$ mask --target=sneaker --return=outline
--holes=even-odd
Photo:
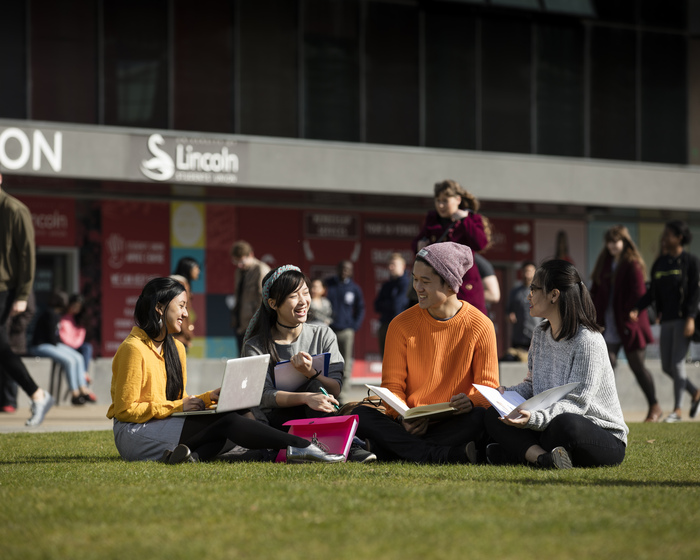
[[[76,406],[80,406],[84,405],[87,401],[84,395],[80,394],[82,395],[73,396],[71,399],[71,404]]]
[[[4,405],[6,406],[2,406],[0,410],[5,413],[15,413],[16,411],[16,407],[11,405]]]
[[[671,413],[664,419],[663,423],[677,423],[682,421],[680,414],[679,416],[675,411]]]
[[[351,446],[348,456],[348,461],[353,462],[367,463],[376,462],[377,458],[375,454],[362,448],[360,445],[353,443]]]
[[[537,458],[537,466],[541,468],[550,469],[570,469],[573,467],[571,459],[568,453],[564,447],[555,447],[550,453],[544,453]]]
[[[37,426],[42,423],[47,412],[54,404],[54,400],[51,394],[44,390],[44,400],[39,401],[32,400],[30,409],[31,411],[31,417],[26,422],[26,426]]]
[[[96,403],[98,400],[96,395],[92,392],[88,392],[81,395],[85,400],[88,403]]]
[[[484,450],[477,449],[476,443],[472,441],[466,444],[465,452],[469,463],[474,464],[483,464],[487,462],[486,455]]]

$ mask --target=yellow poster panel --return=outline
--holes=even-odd
[[[653,264],[660,254],[660,240],[664,227],[664,223],[661,222],[657,223],[639,223],[639,249],[645,262],[646,268],[646,277],[648,278]]]
[[[173,202],[171,205],[171,248],[203,248],[205,240],[205,205],[202,203],[180,202]]]

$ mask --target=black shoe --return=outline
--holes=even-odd
[[[485,454],[486,456],[486,462],[491,465],[505,465],[509,463],[507,456],[500,443],[492,443],[487,445]]]
[[[377,458],[375,454],[367,450],[363,449],[360,445],[353,443],[351,446],[348,456],[348,461],[353,462],[367,463],[376,462]]]
[[[310,463],[314,462],[331,463],[336,463],[345,462],[345,456],[342,454],[332,454],[328,453],[312,442],[308,447],[298,447],[288,446],[286,462],[291,464],[300,463]]]
[[[73,396],[71,400],[72,405],[80,406],[85,405],[87,401],[84,395],[80,394],[81,395]]]
[[[172,452],[168,459],[167,463],[172,465],[177,464],[188,462],[198,462],[196,458],[192,455],[190,450],[187,446],[183,444],[179,444]]]
[[[476,444],[473,441],[466,444],[465,450],[468,461],[472,464],[483,464],[487,462],[486,455],[485,451],[477,448]]]
[[[700,390],[696,394],[696,398],[692,400],[689,414],[690,418],[695,418],[698,412],[698,409],[700,405]]]
[[[570,469],[573,467],[570,456],[564,447],[556,447],[550,452],[541,454],[537,459],[537,466],[546,469]]]

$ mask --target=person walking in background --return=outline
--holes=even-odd
[[[333,316],[332,305],[326,296],[326,289],[322,279],[317,278],[310,282],[310,291],[311,301],[309,311],[308,323],[326,326],[330,326]]]
[[[79,352],[83,358],[86,384],[90,383],[89,369],[93,353],[93,347],[86,339],[87,330],[82,323],[84,300],[80,294],[73,294],[69,297],[67,307],[63,315],[59,321],[59,337],[61,342]]]
[[[531,316],[529,310],[529,303],[527,299],[536,269],[535,264],[531,261],[524,261],[520,267],[521,282],[510,291],[507,309],[508,319],[512,326],[511,335],[511,342],[508,354],[513,359],[519,361],[526,361],[533,331],[541,319]]]
[[[542,264],[536,272],[528,297],[531,315],[545,319],[535,328],[529,351],[527,376],[521,383],[511,387],[499,387],[499,392],[514,391],[527,399],[550,389],[571,383],[578,383],[561,400],[543,409],[533,411],[519,410],[519,416],[501,418],[495,408],[486,411],[485,428],[495,443],[487,445],[486,460],[492,464],[526,463],[545,469],[558,468],[612,466],[620,464],[625,458],[628,429],[625,423],[605,342],[595,321],[595,309],[587,289],[578,272],[572,264],[560,259],[552,259]]]
[[[408,308],[408,290],[410,286],[410,275],[406,269],[406,261],[400,253],[392,253],[388,262],[388,267],[390,278],[382,285],[374,303],[375,310],[380,316],[380,323],[377,334],[379,343],[380,355],[384,356],[385,341],[388,327],[393,318]]]
[[[308,440],[291,435],[246,417],[239,411],[216,414],[173,417],[174,412],[203,410],[219,400],[220,388],[195,396],[188,396],[186,391],[187,377],[185,347],[171,336],[181,330],[182,320],[187,314],[187,296],[183,285],[171,278],[155,278],[147,283],[137,301],[134,312],[135,326],[116,352],[112,364],[111,403],[106,416],[113,420],[114,441],[120,456],[127,461],[141,461],[156,460],[169,464],[213,460],[231,442],[250,449],[287,449],[287,462],[344,462],[344,455],[328,454]]]
[[[238,352],[242,352],[244,336],[250,321],[260,304],[262,293],[262,281],[265,275],[270,271],[270,266],[255,258],[253,248],[247,241],[239,240],[232,245],[231,252],[232,262],[236,268],[234,283],[235,302],[231,314],[231,325],[235,332],[238,344]]]
[[[37,320],[29,350],[31,355],[49,358],[60,364],[64,369],[72,396],[71,401],[73,405],[83,405],[88,402],[97,402],[97,397],[89,391],[85,377],[85,363],[83,357],[78,351],[62,342],[59,335],[59,323],[61,318],[65,313],[68,306],[68,297],[63,291],[55,291],[51,296],[46,310],[40,314]]]
[[[194,335],[196,316],[194,309],[192,291],[192,284],[199,279],[201,271],[199,263],[193,257],[182,257],[178,262],[171,276],[177,280],[183,283],[186,289],[188,298],[188,316],[184,319],[184,323],[180,333],[173,336],[180,341],[185,345],[186,349],[190,348]]]
[[[36,312],[36,304],[33,290],[29,295],[25,311],[7,319],[5,326],[7,330],[12,350],[17,356],[22,356],[27,354],[27,329],[33,318]],[[12,413],[16,412],[17,406],[17,383],[8,375],[4,373],[2,364],[0,364],[0,412]]]
[[[664,421],[673,423],[681,421],[682,417],[681,409],[684,392],[688,392],[691,396],[690,418],[694,418],[697,414],[700,403],[700,390],[688,379],[685,364],[691,337],[694,333],[700,295],[700,264],[697,257],[685,251],[683,247],[692,241],[692,235],[686,223],[679,220],[673,220],[666,223],[661,240],[663,254],[657,258],[652,267],[650,287],[630,312],[630,319],[639,321],[640,310],[646,309],[651,303],[655,303],[657,314],[661,320],[660,347],[662,370],[674,380],[674,409]]]
[[[365,313],[365,307],[363,294],[361,288],[352,280],[354,271],[353,263],[347,259],[339,263],[337,269],[337,275],[327,280],[327,297],[331,303],[333,311],[333,320],[330,326],[336,334],[340,351],[345,363],[344,370],[344,378],[347,382],[352,375],[354,344],[355,333],[360,329]]]
[[[382,366],[382,387],[388,389],[409,407],[449,402],[455,410],[454,414],[433,421],[428,415],[409,421],[405,420],[392,410],[386,415],[371,407],[361,406],[353,410],[359,417],[358,436],[368,441],[368,450],[376,454],[379,460],[402,460],[424,464],[476,462],[478,450],[483,447],[483,417],[488,403],[472,384],[476,383],[495,388],[499,385],[497,346],[494,325],[487,317],[473,306],[458,299],[456,294],[468,269],[473,266],[472,250],[465,246],[450,241],[431,245],[420,250],[413,265],[413,285],[419,298],[419,303],[400,314],[391,323],[387,333],[386,350]]]
[[[469,247],[474,253],[484,249],[488,244],[488,238],[481,215],[477,213],[481,205],[475,197],[454,180],[446,180],[435,184],[434,190],[435,202],[435,209],[428,212],[423,227],[411,244],[415,253],[425,246],[446,241],[455,242]],[[464,277],[458,294],[458,298],[471,304],[484,313],[488,313],[485,303],[483,285],[477,267],[471,267]]]
[[[621,225],[616,225],[607,230],[604,236],[604,246],[597,259],[592,275],[591,296],[596,309],[597,323],[602,327],[612,367],[616,368],[619,349],[623,348],[629,364],[648,402],[648,412],[645,422],[655,422],[661,419],[662,411],[657,401],[653,377],[645,365],[646,346],[653,341],[649,319],[646,311],[642,310],[635,321],[630,318],[630,312],[646,291],[644,261],[632,239],[627,228]]]
[[[188,296],[188,316],[182,319],[183,322],[181,331],[173,334],[173,337],[181,342],[185,347],[187,352],[191,346],[194,333],[194,326],[189,316],[191,304],[190,298],[191,290],[189,281],[184,276],[177,274],[173,274],[168,277],[177,281],[183,285]]]
[[[5,374],[9,375],[25,392],[31,398],[31,418],[25,423],[29,426],[37,426],[42,422],[47,412],[54,405],[54,399],[48,392],[38,386],[30,375],[21,359],[11,348],[7,327],[8,319],[25,311],[34,280],[35,266],[35,251],[34,230],[29,209],[20,201],[4,192],[2,188],[2,175],[0,175],[0,363]]]

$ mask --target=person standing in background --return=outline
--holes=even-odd
[[[512,325],[511,340],[509,355],[519,361],[526,361],[531,340],[534,329],[541,320],[530,315],[528,297],[536,269],[535,264],[531,261],[524,261],[521,266],[521,283],[513,288],[510,293],[507,310],[509,321]]]
[[[331,303],[333,311],[333,321],[330,326],[336,334],[340,351],[345,363],[344,372],[344,381],[348,381],[352,374],[354,343],[355,333],[360,329],[365,313],[364,297],[361,288],[352,281],[354,270],[353,263],[347,259],[338,263],[337,276],[331,277],[327,282],[327,297]]]
[[[616,369],[618,352],[622,346],[629,364],[648,402],[649,408],[645,422],[655,422],[661,419],[662,412],[656,397],[653,377],[645,366],[645,358],[646,346],[653,341],[648,315],[644,310],[639,313],[636,322],[629,317],[630,311],[646,291],[644,262],[626,227],[617,224],[606,231],[604,236],[605,244],[597,259],[592,276],[593,281],[590,292],[596,309],[597,324],[604,328],[603,335],[606,342],[612,367]]]
[[[326,326],[330,326],[332,321],[333,313],[332,307],[330,301],[325,297],[326,289],[322,280],[317,278],[310,282],[310,290],[311,302],[309,312],[308,323]]]
[[[180,333],[173,336],[182,342],[188,351],[191,345],[194,335],[196,316],[193,305],[192,284],[199,279],[201,271],[199,263],[193,257],[182,257],[178,262],[171,277],[181,282],[186,288],[188,299],[187,309],[189,314],[183,321],[183,327]]]
[[[421,230],[412,243],[412,248],[416,253],[422,248],[432,244],[449,241],[468,246],[475,253],[487,247],[489,240],[482,217],[478,212],[481,203],[470,193],[454,180],[445,180],[434,185],[435,210],[429,211]],[[467,272],[458,293],[458,298],[473,305],[483,313],[488,314],[484,298],[483,284],[477,267],[471,267]]]
[[[262,280],[270,270],[270,266],[255,258],[253,248],[247,241],[239,240],[232,245],[231,252],[232,262],[236,268],[234,284],[235,303],[231,313],[231,325],[235,332],[238,344],[238,352],[242,352],[244,337],[250,321],[259,307],[262,296]]]
[[[0,175],[0,362],[3,366],[3,371],[18,383],[31,400],[31,416],[25,425],[36,426],[42,423],[45,416],[54,403],[53,397],[46,391],[38,386],[32,378],[20,358],[11,348],[6,324],[9,318],[24,312],[27,308],[27,301],[31,292],[35,274],[35,241],[34,230],[29,209],[22,202],[2,191],[2,175]]]
[[[700,390],[688,379],[685,364],[691,337],[695,330],[695,324],[700,296],[700,264],[697,257],[685,251],[683,247],[692,241],[692,235],[686,223],[679,220],[673,220],[666,223],[661,240],[663,254],[654,261],[651,272],[651,286],[630,313],[631,320],[638,320],[639,311],[654,303],[661,322],[660,347],[662,370],[674,380],[674,411],[663,421],[673,423],[681,421],[681,409],[684,391],[691,395],[690,417],[694,418],[697,414],[700,403]]]
[[[389,323],[399,314],[407,309],[409,303],[408,296],[408,291],[411,280],[409,274],[406,270],[406,261],[400,253],[392,253],[388,262],[388,267],[390,278],[382,285],[374,303],[375,310],[380,316],[380,325],[377,333],[380,352],[380,356],[384,356],[385,341]]]

